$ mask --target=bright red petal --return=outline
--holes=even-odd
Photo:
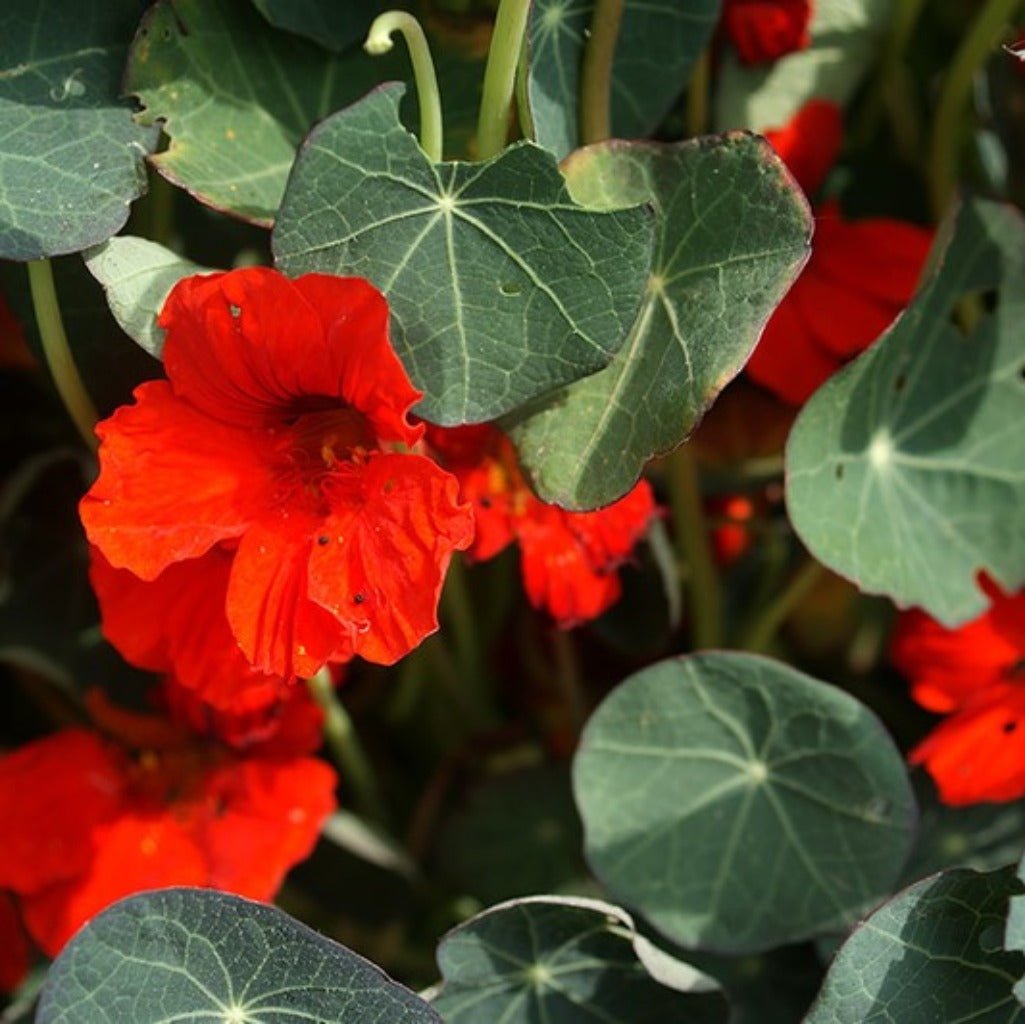
[[[135,392],[136,403],[123,407],[96,428],[100,439],[100,475],[80,504],[80,513],[88,538],[115,567],[127,569],[146,580],[153,580],[172,563],[203,554],[219,542],[239,537],[251,521],[275,500],[275,482],[271,470],[273,449],[270,435],[238,430],[210,419],[175,397],[166,381],[143,383]]]
[[[835,358],[835,367],[866,350],[889,326],[900,310],[858,290],[857,282],[837,283],[823,276],[817,264],[806,269],[807,279],[805,286],[792,300],[799,305],[799,315],[816,347]]]
[[[746,63],[759,63],[774,60],[791,52],[808,47],[810,40],[808,28],[811,15],[811,0],[727,0],[722,15],[724,29],[736,47],[742,61]]]
[[[805,103],[789,122],[781,128],[767,130],[762,133],[783,160],[802,188],[809,195],[816,194],[838,155],[843,130],[841,109],[835,104],[824,100],[812,99]]]

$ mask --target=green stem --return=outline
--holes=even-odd
[[[567,717],[575,738],[579,736],[588,716],[589,708],[580,673],[579,661],[572,632],[555,629],[551,632],[554,658],[554,681],[567,713]]]
[[[580,87],[580,121],[581,143],[586,144],[603,141],[611,136],[611,109],[610,105],[613,61],[625,0],[595,0],[590,26],[590,34],[582,57]]]
[[[459,671],[465,678],[480,682],[482,666],[473,606],[469,595],[466,566],[457,554],[451,561],[441,595],[441,611],[453,639]]]
[[[745,631],[738,646],[744,650],[754,652],[766,652],[779,628],[824,575],[824,567],[810,556],[791,578],[781,592],[760,613]]]
[[[700,56],[693,69],[688,87],[686,105],[686,115],[687,133],[689,137],[696,137],[707,133],[710,87],[711,61],[710,50],[706,49]]]
[[[969,106],[975,73],[995,47],[997,37],[1020,5],[1021,0],[988,0],[966,35],[951,64],[943,83],[933,120],[933,127],[929,150],[929,175],[931,206],[935,220],[940,221],[955,193],[958,171],[963,111]]]
[[[505,146],[509,129],[509,116],[515,84],[516,70],[522,48],[531,5],[529,0],[501,0],[496,17],[484,77],[477,131],[477,159],[483,161],[497,155]]]
[[[99,444],[94,430],[98,420],[98,415],[79,374],[70,351],[62,319],[50,261],[45,259],[27,263],[30,289],[43,351],[59,395],[80,434],[94,452]]]
[[[674,451],[666,460],[667,480],[670,494],[671,512],[680,564],[686,566],[686,585],[692,622],[693,645],[695,649],[715,648],[722,645],[722,599],[720,581],[712,550],[700,489],[696,462],[688,447],[684,445]]]
[[[386,815],[380,797],[374,772],[358,738],[354,724],[347,711],[339,699],[331,678],[329,669],[325,667],[307,681],[309,692],[324,714],[324,736],[344,779],[351,789],[354,805],[364,817],[380,825],[385,825]]]
[[[372,55],[381,55],[392,50],[392,34],[397,31],[403,35],[410,53],[421,119],[420,145],[430,160],[435,163],[441,162],[443,155],[443,128],[440,95],[433,61],[426,37],[417,19],[405,11],[390,10],[377,17],[371,26],[364,44],[365,51]]]

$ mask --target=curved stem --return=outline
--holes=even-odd
[[[531,4],[529,0],[501,0],[496,17],[485,73],[477,129],[477,159],[483,161],[501,152],[506,143],[509,127],[509,115],[514,89],[517,67],[522,49]]]
[[[403,35],[410,54],[420,111],[421,125],[420,145],[433,163],[441,162],[443,154],[443,124],[439,90],[433,61],[426,37],[417,19],[405,11],[391,10],[383,13],[372,23],[364,44],[365,51],[372,55],[381,55],[392,50],[392,34],[397,31]]]
[[[583,145],[604,140],[611,136],[611,90],[613,61],[625,0],[595,0],[590,26],[590,35],[582,57],[580,87],[580,127],[581,141]]]
[[[824,575],[825,571],[822,565],[810,556],[791,578],[781,592],[766,606],[745,631],[738,646],[743,650],[754,652],[764,652],[780,627],[799,604]]]
[[[963,40],[944,80],[934,117],[929,152],[930,195],[933,214],[937,221],[941,220],[955,192],[959,162],[958,158],[961,139],[961,115],[968,105],[976,72],[995,47],[995,41],[1001,30],[1021,4],[1021,0],[988,0]]]
[[[60,397],[80,434],[90,448],[95,451],[99,444],[94,430],[98,420],[98,414],[77,370],[68,343],[62,319],[50,261],[44,259],[27,263],[31,296],[44,354]]]
[[[719,647],[722,642],[722,596],[718,572],[714,559],[700,491],[696,462],[688,447],[684,445],[674,451],[666,460],[667,478],[679,561],[686,567],[686,583],[691,617],[694,650]]]
[[[309,692],[324,714],[324,736],[345,781],[351,789],[354,805],[363,816],[378,824],[384,825],[386,816],[379,794],[374,772],[358,738],[354,724],[339,698],[331,679],[329,668],[325,667],[307,681]]]

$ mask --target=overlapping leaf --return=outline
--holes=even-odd
[[[296,33],[334,51],[342,51],[365,38],[367,30],[375,17],[391,5],[379,0],[345,0],[344,4],[335,0],[253,0],[254,5],[271,25]]]
[[[648,201],[658,212],[658,231],[655,259],[641,308],[626,344],[607,368],[568,387],[510,426],[536,491],[544,500],[575,509],[595,508],[619,498],[637,481],[648,458],[670,451],[688,436],[719,392],[743,366],[770,315],[807,259],[811,222],[806,202],[781,162],[762,138],[733,132],[725,136],[670,145],[612,142],[577,151],[564,165],[571,194],[583,204],[600,209]]]
[[[272,239],[278,267],[291,274],[312,271],[365,276],[389,297],[395,345],[414,383],[426,394],[417,410],[427,418],[446,424],[492,419],[533,398],[605,366],[622,344],[637,309],[650,264],[654,225],[648,211],[637,208],[606,213],[588,211],[571,201],[553,156],[530,143],[520,143],[486,163],[431,163],[397,118],[402,86],[388,85],[321,124],[309,137],[296,164]]]
[[[450,932],[439,945],[437,958],[445,982],[433,1003],[448,1024],[477,1024],[484,1021],[525,1024],[543,1020],[552,1024],[588,1024],[597,1020],[610,1024],[661,1024],[668,1019],[685,1024],[721,1024],[726,1006],[720,997],[708,993],[716,984],[699,972],[657,950],[635,933],[632,919],[619,908],[599,901],[569,898],[537,897],[503,903],[486,911]]]
[[[625,0],[615,50],[610,101],[613,136],[629,139],[651,135],[687,83],[692,66],[706,46],[718,17],[721,0],[692,0],[688,2]],[[534,139],[561,159],[579,145],[579,94],[581,61],[595,6],[594,0],[535,0],[530,14],[526,90]]]
[[[177,1020],[244,1021],[257,1024],[285,1021],[345,1021],[349,1024],[441,1024],[431,1007],[362,958],[288,917],[275,908],[211,890],[170,889],[141,894],[118,902],[84,927],[63,951],[47,978],[38,1013],[39,1024],[72,1024],[87,1020],[92,1024]]]
[[[1025,534],[1020,525],[1025,499],[1025,312],[1025,223],[1017,210],[990,202],[976,201],[963,206],[941,232],[930,275],[905,313],[871,349],[821,388],[804,407],[787,445],[787,505],[795,528],[815,556],[868,592],[885,593],[900,605],[918,605],[950,627],[980,615],[988,603],[975,578],[983,570],[1011,591],[1025,583]]]
[[[153,160],[162,173],[207,204],[260,224],[269,225],[277,211],[297,146],[314,122],[358,98],[382,78],[402,67],[399,54],[381,61],[356,50],[339,57],[292,35],[274,30],[251,6],[225,0],[158,0],[147,14],[132,48],[124,87],[143,102],[145,123],[161,122],[171,144]]]
[[[659,663],[628,678],[599,706],[586,727],[574,765],[574,786],[585,830],[585,854],[612,896],[638,911],[667,936],[684,945],[736,952],[762,950],[844,927],[890,890],[910,845],[914,804],[900,755],[874,715],[848,695],[772,660],[735,653],[711,653]]]
[[[896,1021],[970,1021],[974,1024],[1010,1024],[1025,1021],[1025,1010],[1016,1003],[1011,986],[1025,969],[1025,955],[1002,949],[1002,937],[1009,897],[1020,888],[1012,866],[982,875],[968,869],[957,869],[924,879],[882,906],[862,923],[838,951],[818,997],[804,1024],[859,1024]]]
[[[1007,909],[1007,918],[1004,933],[1004,945],[1007,950],[1021,953],[1025,951],[1025,897],[1022,893],[1025,888],[1025,858],[1021,858],[1018,864],[1016,874],[1017,885],[1014,894],[1010,897]],[[1014,980],[1013,991],[1018,1003],[1025,1006],[1025,970],[1019,964],[1019,972]]]
[[[126,221],[130,203],[145,190],[144,158],[156,142],[157,132],[133,123],[132,104],[119,99],[119,87],[129,40],[143,8],[139,0],[87,0],[71,5],[51,0],[7,4],[0,18],[0,258],[29,260],[77,251],[112,236]]]

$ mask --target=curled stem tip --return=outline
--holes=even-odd
[[[421,129],[420,144],[430,160],[436,163],[442,161],[443,143],[443,132],[440,96],[434,65],[427,39],[419,22],[414,16],[404,11],[390,10],[379,15],[372,24],[364,43],[364,50],[371,55],[383,55],[393,48],[392,34],[397,31],[402,34],[409,50],[420,111]]]

